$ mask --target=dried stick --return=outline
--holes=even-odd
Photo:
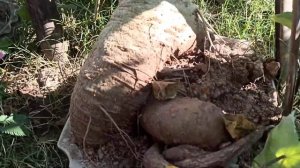
[[[127,146],[130,150],[136,159],[140,159],[139,158],[136,154],[136,147],[134,143],[128,134],[127,134],[121,129],[120,128],[111,116],[107,111],[102,105],[99,105],[100,108],[104,114],[108,117],[115,127],[119,132],[122,138],[126,144]],[[134,149],[131,148],[133,147],[131,147],[126,139],[127,138],[134,147]]]
[[[96,163],[91,159],[86,151],[87,147],[86,149],[86,140],[88,133],[89,132],[92,119],[90,115],[89,120],[85,134],[83,138],[83,150],[85,155],[91,163],[95,166],[96,166]]]

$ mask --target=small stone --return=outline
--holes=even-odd
[[[93,153],[92,149],[88,149],[87,152],[88,155],[93,155]]]
[[[101,149],[99,149],[97,153],[98,153],[98,157],[100,160],[103,159],[104,155]]]
[[[258,123],[260,121],[259,118],[254,118],[253,121],[254,123]]]

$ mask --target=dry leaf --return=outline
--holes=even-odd
[[[274,79],[277,75],[279,71],[280,67],[280,63],[275,61],[269,61],[271,62],[266,62],[264,65],[266,75],[267,75],[272,79]]]
[[[176,97],[178,89],[179,89],[179,84],[178,82],[174,82],[158,81],[154,81],[152,84],[152,88],[154,96],[156,99],[161,100],[174,99]]]
[[[231,114],[225,114],[224,116],[224,120],[225,126],[227,130],[233,139],[239,139],[245,136],[256,129],[256,128],[255,124],[250,121],[242,114],[235,114],[237,115]]]

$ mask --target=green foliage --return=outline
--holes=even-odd
[[[8,48],[13,45],[13,42],[8,38],[1,38],[0,41],[0,50],[6,51],[6,53],[9,49]]]
[[[300,147],[299,138],[296,130],[294,113],[293,113],[286,117],[283,117],[280,123],[272,130],[268,136],[265,146],[261,153],[254,159],[253,166],[255,168],[265,167],[280,168],[295,168],[300,167]]]
[[[276,22],[277,22],[283,25],[289,27],[287,28],[291,28],[292,26],[292,12],[286,12],[282,13],[274,15],[272,19]]]
[[[266,57],[270,57],[274,55],[274,35],[275,27],[273,22],[270,18],[275,14],[274,7],[274,2],[271,0],[224,0],[224,3],[216,5],[214,1],[202,0],[197,0],[197,4],[201,7],[200,8],[203,12],[204,16],[213,26],[217,33],[223,36],[240,39],[245,39],[253,43],[253,47],[255,50],[258,56]]]
[[[6,89],[5,83],[4,85],[1,81],[0,83],[0,103],[2,103],[2,102],[7,96],[6,92],[5,91],[5,87]]]
[[[3,133],[11,135],[20,136],[24,136],[28,135],[28,130],[25,126],[25,125],[28,121],[28,120],[27,116],[20,114],[14,114],[9,116],[5,115],[0,115],[0,124],[4,126],[0,127],[0,133]]]
[[[9,116],[5,115],[0,115],[0,134],[3,133],[16,136],[24,136],[28,135],[28,129],[24,126],[27,124],[28,120],[27,116],[20,114],[13,114]],[[2,106],[2,101],[8,97],[8,96],[5,91],[6,86],[2,83],[0,83],[0,106]]]
[[[20,16],[22,22],[23,21],[30,21],[30,17],[29,12],[26,5],[24,4],[23,3],[18,11],[18,15]]]

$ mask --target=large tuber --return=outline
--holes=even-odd
[[[196,14],[198,7],[189,0],[122,0],[117,8],[112,15],[111,19],[101,33],[96,44],[82,67],[71,98],[70,109],[70,118],[71,128],[77,143],[81,144],[96,145],[106,143],[111,136],[119,136],[125,132],[128,134],[133,131],[136,124],[136,119],[137,113],[145,102],[150,92],[150,88],[146,87],[153,79],[157,71],[161,70],[166,60],[172,55],[179,55],[192,50],[204,48],[205,32],[202,22],[198,18]]]
[[[168,101],[155,101],[151,104],[147,105],[143,113],[142,120],[142,125],[147,132],[155,139],[169,145],[186,144],[195,145],[202,148],[209,149],[214,149],[218,147],[221,143],[227,140],[228,134],[225,129],[224,122],[222,116],[222,112],[220,108],[213,104],[209,102],[200,101],[196,98],[183,97]]]

